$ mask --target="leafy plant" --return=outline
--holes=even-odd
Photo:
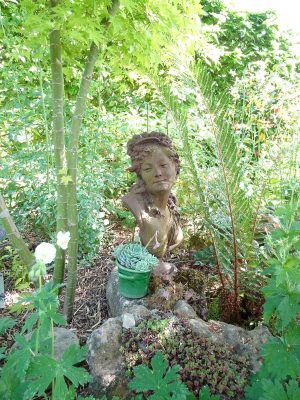
[[[141,365],[134,368],[134,377],[129,384],[129,388],[138,392],[144,392],[153,391],[154,393],[146,397],[153,400],[172,399],[185,399],[188,393],[187,387],[180,381],[180,377],[178,373],[180,368],[178,365],[168,368],[168,362],[159,350],[152,359],[151,364],[152,370],[145,365]]]
[[[66,325],[62,315],[58,313],[58,301],[57,292],[60,287],[53,287],[52,282],[41,285],[41,277],[45,268],[38,262],[33,270],[35,274],[40,267],[39,281],[40,287],[34,293],[24,296],[20,301],[33,311],[27,318],[21,332],[15,335],[16,344],[6,357],[2,348],[2,357],[5,362],[0,372],[0,397],[5,400],[29,400],[36,396],[43,396],[52,384],[52,400],[60,400],[67,397],[74,398],[75,394],[74,388],[89,381],[89,375],[84,369],[74,366],[85,359],[86,349],[73,345],[66,349],[59,360],[54,358],[54,324]],[[0,331],[14,326],[15,321],[4,317],[0,322]],[[66,378],[72,384],[68,389]]]
[[[300,375],[300,328],[299,324],[300,306],[299,302],[300,298],[299,290],[300,280],[300,242],[299,237],[300,233],[299,210],[298,200],[294,197],[290,203],[277,209],[276,214],[280,220],[280,227],[271,234],[269,239],[270,255],[267,262],[269,267],[265,272],[267,276],[267,284],[262,290],[265,296],[264,313],[265,322],[270,324],[276,336],[271,338],[262,348],[262,354],[264,361],[259,371],[251,378],[251,386],[246,389],[246,400],[266,400],[272,398],[280,400],[296,400],[300,395],[300,389],[298,379]]]
[[[188,325],[183,321],[179,321],[173,318],[166,318],[162,315],[156,319],[151,319],[141,322],[137,327],[124,331],[122,342],[122,351],[129,369],[129,375],[132,376],[132,372],[141,364],[148,367],[147,372],[151,366],[150,361],[157,351],[162,351],[170,367],[177,365],[180,366],[179,372],[182,382],[185,383],[193,395],[198,396],[202,388],[207,385],[213,394],[218,395],[226,396],[233,399],[239,399],[242,397],[250,370],[250,365],[246,357],[238,356],[233,354],[229,346],[213,343],[209,340],[194,335]]]
[[[129,243],[127,244],[122,244],[116,247],[114,251],[114,255],[118,263],[122,266],[126,268],[131,269],[138,271],[150,271],[154,267],[158,265],[158,260],[155,256],[148,252],[148,250],[143,246],[137,243]]]

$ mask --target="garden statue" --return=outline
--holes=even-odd
[[[171,189],[175,182],[180,170],[180,165],[179,158],[172,145],[171,139],[167,135],[156,132],[152,132],[134,136],[127,144],[128,154],[131,158],[132,164],[128,170],[137,174],[137,183],[133,185],[129,193],[122,198],[124,205],[131,211],[135,218],[139,231],[140,238],[143,245],[154,255],[161,259],[167,251],[174,249],[180,244],[183,238],[182,232],[179,222],[179,214],[177,210],[175,196],[171,194]],[[170,264],[161,262],[157,268],[162,273],[169,273],[173,268]]]

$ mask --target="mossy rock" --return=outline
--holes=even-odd
[[[190,268],[183,268],[179,270],[174,278],[175,283],[180,283],[189,288],[190,289],[194,290],[197,294],[201,295],[205,292],[206,286],[206,278],[204,274],[199,270],[194,269]]]

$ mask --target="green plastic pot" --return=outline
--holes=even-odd
[[[134,299],[141,298],[146,296],[148,292],[148,286],[150,278],[151,271],[134,271],[136,270],[126,268],[122,266],[117,262],[115,263],[118,267],[119,286],[120,294],[125,297]]]

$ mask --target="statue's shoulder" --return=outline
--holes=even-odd
[[[139,221],[141,217],[141,212],[145,209],[145,205],[143,196],[139,193],[135,193],[134,191],[130,191],[129,193],[122,197],[122,201],[124,205],[128,210],[132,212],[138,222],[140,222]]]

